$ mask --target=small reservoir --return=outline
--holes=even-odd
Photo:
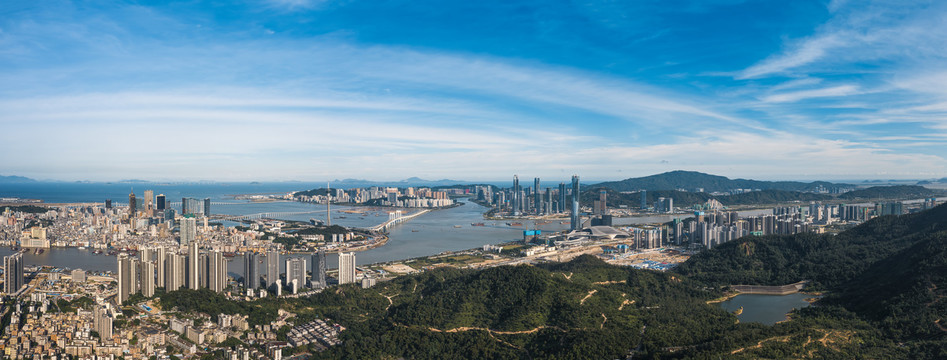
[[[773,325],[780,321],[786,320],[786,315],[793,310],[809,306],[811,304],[804,299],[816,297],[817,296],[800,293],[792,293],[794,294],[781,295],[741,294],[718,304],[727,311],[733,313],[742,307],[743,311],[737,316],[741,323],[746,322],[755,322],[767,325]]]

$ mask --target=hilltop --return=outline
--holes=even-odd
[[[678,170],[660,174],[609,182],[604,182],[592,185],[594,187],[603,187],[618,191],[659,190],[672,190],[683,189],[690,191],[697,189],[702,189],[706,192],[722,192],[737,189],[750,189],[796,191],[813,191],[821,186],[826,188],[837,187],[854,187],[853,185],[841,184],[819,181],[809,183],[789,181],[766,181],[739,179],[730,179],[726,177],[691,171]]]

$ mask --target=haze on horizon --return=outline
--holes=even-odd
[[[115,181],[120,179],[250,181],[365,179],[388,181],[410,178],[493,181],[513,176],[566,179],[575,172],[585,179],[615,180],[681,169],[739,178],[782,180],[919,179],[947,177],[947,3],[932,1],[810,1],[770,2],[741,0],[615,3],[602,0],[578,3],[540,1],[451,3],[288,0],[264,0],[233,3],[130,4],[125,2],[7,1],[0,6],[0,137],[8,152],[0,158],[0,173],[41,179]]]

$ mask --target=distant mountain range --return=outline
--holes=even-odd
[[[828,188],[835,187],[855,187],[855,185],[841,184],[819,181],[809,183],[792,181],[765,181],[741,179],[730,179],[726,177],[691,171],[678,170],[654,175],[596,184],[591,187],[603,187],[617,191],[660,190],[672,190],[683,189],[690,191],[701,189],[706,192],[720,192],[738,189],[749,189],[795,191],[813,191],[820,187]]]
[[[36,180],[30,178],[19,176],[6,176],[0,175],[0,183],[25,183],[36,182]]]

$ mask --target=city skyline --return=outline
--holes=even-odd
[[[42,179],[109,181],[130,178],[236,181],[271,181],[340,178],[403,179],[407,177],[497,180],[530,168],[529,176],[566,179],[576,172],[589,179],[621,179],[683,169],[743,178],[778,179],[917,179],[947,177],[945,98],[943,87],[947,4],[927,2],[882,2],[816,1],[781,3],[742,1],[619,4],[591,2],[578,5],[539,2],[456,4],[427,3],[383,4],[301,1],[250,1],[224,6],[200,3],[157,5],[8,2],[0,8],[0,64],[7,70],[0,75],[0,138],[19,154],[0,159],[0,173]]]

